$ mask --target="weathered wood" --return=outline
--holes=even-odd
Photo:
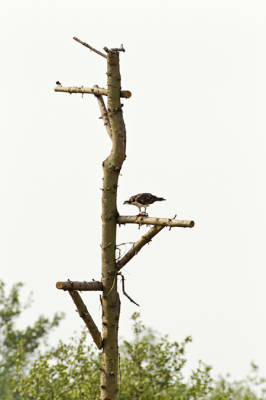
[[[164,227],[165,226],[155,226],[152,228],[140,238],[137,242],[133,244],[132,248],[126,253],[124,257],[117,262],[117,271],[121,270],[141,249],[143,246],[150,242],[152,238],[160,232]]]
[[[118,326],[120,311],[120,301],[117,289],[117,275],[115,254],[116,250],[117,208],[117,191],[119,174],[125,158],[125,131],[120,100],[121,86],[121,80],[119,64],[119,53],[109,51],[107,57],[108,97],[108,103],[107,107],[112,135],[112,149],[110,154],[107,159],[103,162],[103,168],[104,172],[102,194],[102,276],[103,290],[102,305],[103,347],[101,375],[101,399],[117,400],[118,354]]]
[[[86,47],[98,54],[105,58],[107,58],[107,56],[94,48],[86,43],[75,37],[72,38],[75,40]]]
[[[94,342],[100,350],[102,347],[102,336],[88,311],[86,306],[83,301],[81,297],[77,291],[73,290],[74,291],[68,291],[68,292],[73,300],[77,308],[78,313],[85,323],[91,335]]]
[[[56,287],[57,289],[68,290],[90,291],[102,291],[102,283],[98,281],[87,282],[85,281],[81,282],[77,281],[61,281],[56,283]]]
[[[84,94],[91,94],[108,96],[108,89],[102,88],[93,88],[81,87],[69,87],[59,86],[55,86],[54,91],[57,92],[64,92],[72,94],[74,93],[75,94],[79,93]],[[120,91],[120,97],[123,98],[130,98],[132,94],[131,93],[130,91]]]
[[[120,216],[117,218],[117,222],[119,225],[126,224],[130,224],[149,225],[175,227],[182,227],[186,228],[187,227],[191,228],[195,225],[194,221],[190,220],[181,220],[162,218],[151,217],[137,216]]]
[[[101,382],[101,400],[117,400],[118,356],[118,327],[120,312],[120,301],[117,289],[117,275],[122,277],[123,294],[136,304],[125,291],[124,278],[120,271],[141,249],[148,242],[165,227],[194,227],[194,221],[189,221],[161,218],[156,218],[141,216],[119,216],[117,209],[117,191],[119,174],[126,156],[126,131],[122,113],[122,106],[120,98],[131,98],[131,91],[121,91],[121,79],[119,65],[119,52],[124,50],[123,46],[113,49],[103,48],[107,52],[107,56],[78,39],[74,37],[75,40],[107,59],[108,90],[97,86],[92,88],[76,87],[64,87],[58,82],[54,90],[57,92],[93,94],[97,97],[101,112],[101,117],[112,141],[112,149],[110,154],[103,164],[104,175],[102,193],[102,282],[58,282],[56,286],[60,289],[67,290],[77,307],[79,314],[85,322],[94,341],[99,349],[103,348],[102,359],[102,368],[100,368]],[[117,249],[116,242],[117,224],[134,223],[140,225],[155,225],[135,243],[125,256],[116,262],[115,254]],[[102,290],[101,304],[102,308],[102,336],[95,324],[77,290]],[[102,96],[108,96],[108,104],[106,108]]]
[[[102,118],[108,134],[111,139],[112,139],[112,133],[109,119],[106,107],[102,96],[100,95],[95,94],[96,99],[97,98],[99,106],[101,113],[101,118]],[[98,87],[98,85],[94,85],[94,87],[92,88],[97,89]]]

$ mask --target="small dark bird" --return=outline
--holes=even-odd
[[[57,80],[56,85],[61,86],[63,85],[58,81]]]
[[[131,197],[122,204],[136,205],[139,209],[140,214],[141,212],[141,208],[144,207],[146,214],[146,208],[150,205],[157,201],[165,201],[166,199],[160,197],[156,197],[156,196],[149,193],[140,193],[142,194],[138,194]]]

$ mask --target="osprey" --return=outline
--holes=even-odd
[[[160,197],[156,197],[156,196],[149,193],[140,193],[142,194],[138,194],[131,197],[122,204],[136,205],[139,209],[140,214],[141,212],[141,208],[144,207],[146,214],[146,208],[150,205],[157,201],[165,201],[166,199]]]

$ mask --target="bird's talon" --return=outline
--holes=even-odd
[[[138,216],[142,216],[147,217],[148,215],[148,214],[144,212],[140,212],[138,215]]]

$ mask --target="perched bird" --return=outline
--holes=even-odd
[[[124,202],[124,204],[134,205],[138,207],[139,209],[140,214],[141,212],[141,208],[144,207],[146,214],[146,208],[150,205],[157,201],[163,201],[167,199],[165,199],[160,197],[156,197],[156,196],[149,193],[143,193],[135,195],[134,195]]]
[[[57,80],[56,85],[61,86],[63,85],[58,81]]]

